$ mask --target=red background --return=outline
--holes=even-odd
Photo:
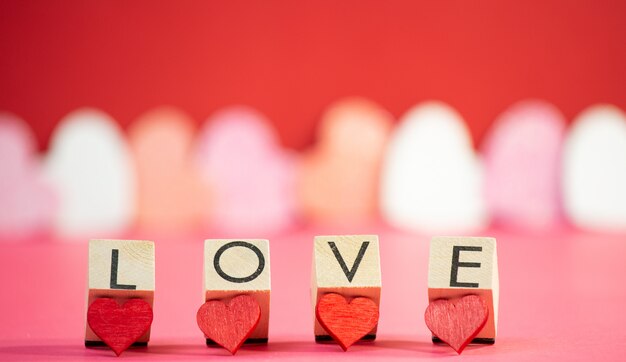
[[[538,97],[556,104],[570,120],[585,107],[596,102],[610,102],[626,109],[626,1],[524,1],[517,4],[501,1],[447,1],[428,3],[409,1],[372,2],[368,1],[227,1],[219,2],[197,1],[76,1],[55,2],[17,1],[0,3],[0,109],[16,113],[32,125],[43,150],[56,123],[67,113],[80,106],[96,106],[106,111],[126,127],[132,120],[152,107],[167,104],[182,108],[199,123],[220,107],[241,102],[262,110],[275,123],[284,145],[300,149],[313,141],[315,125],[324,106],[344,95],[362,95],[377,101],[398,116],[418,101],[435,98],[449,103],[465,117],[477,142],[497,115],[514,102],[527,97]]]

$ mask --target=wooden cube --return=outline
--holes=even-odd
[[[489,307],[489,316],[486,324],[472,342],[490,344],[494,343],[496,338],[498,314],[499,286],[496,243],[496,239],[488,237],[434,237],[431,241],[430,248],[428,282],[428,294],[429,302],[438,299],[454,299],[470,294],[475,294],[483,298]],[[438,338],[433,335],[433,342],[441,342]]]
[[[155,249],[153,241],[123,240],[90,240],[89,245],[87,307],[97,298],[111,298],[122,304],[129,299],[134,298],[144,299],[152,308],[153,304],[155,285]],[[105,344],[95,334],[86,322],[85,346],[95,346]],[[135,345],[146,345],[150,336],[150,329],[138,339]]]
[[[340,236],[316,236],[314,240],[314,246],[312,268],[312,280],[311,293],[313,312],[315,317],[315,309],[320,298],[326,293],[338,293],[349,299],[357,297],[366,297],[371,299],[380,306],[381,282],[380,261],[378,235],[342,235]],[[314,331],[316,342],[333,340],[320,324],[314,316]],[[373,330],[361,339],[365,340],[374,340],[376,336],[377,325]]]
[[[268,339],[271,283],[269,241],[260,239],[211,239],[205,240],[204,253],[204,301],[215,300],[221,300],[227,303],[237,295],[246,294],[254,298],[259,304],[261,311],[260,322],[245,343],[267,343]],[[207,338],[208,346],[215,343]]]

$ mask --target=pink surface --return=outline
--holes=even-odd
[[[348,230],[308,229],[271,239],[272,283],[272,310],[270,320],[270,343],[266,346],[243,346],[235,358],[239,360],[283,359],[316,360],[326,359],[357,360],[409,359],[414,360],[461,358],[465,360],[532,361],[551,360],[623,360],[626,352],[626,289],[624,285],[626,245],[626,236],[587,234],[570,231],[562,231],[530,237],[496,231],[482,233],[497,237],[501,288],[498,338],[494,346],[469,346],[459,358],[450,347],[433,345],[423,317],[427,302],[428,237],[401,233],[382,227],[373,227],[366,230]],[[114,353],[106,349],[86,349],[83,345],[87,267],[87,244],[34,241],[30,243],[0,245],[0,280],[4,291],[0,303],[0,360],[112,360]],[[372,343],[356,344],[346,354],[336,345],[314,343],[312,331],[312,311],[309,298],[310,263],[313,235],[337,232],[379,233],[380,239],[383,286],[378,339]],[[202,301],[202,241],[211,234],[156,240],[156,279],[155,312],[151,343],[148,348],[127,350],[121,358],[135,360],[211,360],[233,358],[223,349],[207,348],[194,316]]]

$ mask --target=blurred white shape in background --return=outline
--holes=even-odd
[[[45,161],[45,173],[54,187],[59,199],[59,209],[55,221],[55,228],[60,235],[67,237],[109,237],[125,231],[133,219],[135,202],[135,172],[128,146],[121,130],[112,118],[99,110],[84,108],[70,113],[58,124],[53,135],[49,152]]]
[[[576,226],[587,229],[614,231],[626,231],[626,115],[617,107],[610,105],[595,105],[582,112],[575,120],[565,142],[563,154],[563,198],[565,210],[570,219]]]
[[[461,116],[449,106],[440,102],[427,102],[416,106],[405,114],[392,136],[383,163],[381,185],[381,211],[384,218],[392,225],[400,228],[427,233],[467,233],[481,230],[487,226],[488,220],[482,189],[482,172],[480,162],[473,149],[471,139]]]

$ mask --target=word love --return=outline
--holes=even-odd
[[[431,240],[429,261],[428,288],[429,303],[424,316],[427,327],[431,330],[433,343],[446,343],[459,353],[470,343],[491,344],[495,342],[498,311],[498,271],[495,239],[478,237],[436,237]],[[197,307],[196,322],[208,345],[218,345],[234,355],[243,344],[268,344],[271,283],[269,241],[261,239],[209,239],[204,243],[204,303]],[[374,235],[315,236],[313,247],[311,298],[315,315],[313,329],[316,342],[334,342],[346,352],[355,342],[376,340],[382,286],[378,236]],[[154,243],[150,241],[118,240],[91,240],[89,244],[89,273],[87,321],[85,339],[85,346],[107,345],[118,355],[131,346],[146,346],[149,340],[153,311],[155,276]]]

